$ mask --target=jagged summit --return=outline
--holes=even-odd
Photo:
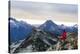
[[[57,26],[52,20],[48,20],[43,24],[48,24]]]
[[[40,26],[40,29],[42,29],[46,31],[56,31],[54,30],[58,27],[57,24],[56,24],[51,20],[47,20],[45,23]]]

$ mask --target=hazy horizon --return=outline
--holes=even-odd
[[[27,19],[25,20],[29,22],[27,23],[34,24],[41,24],[44,22],[42,21],[50,20],[58,22],[72,23],[78,23],[78,13],[77,10],[78,12],[77,7],[78,9],[77,5],[72,5],[74,4],[70,5],[72,4],[60,4],[50,3],[36,2],[29,2],[25,1],[27,2],[21,1],[12,1],[11,4],[11,17],[13,17],[19,19]]]

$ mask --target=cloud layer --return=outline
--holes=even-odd
[[[30,19],[43,20],[52,19],[50,20],[60,21],[73,22],[77,22],[78,21],[78,17],[77,16],[78,11],[77,8],[78,10],[77,5],[65,4],[61,4],[47,3],[35,2],[31,2],[17,1],[12,1],[11,4],[11,16],[19,18],[25,18]]]

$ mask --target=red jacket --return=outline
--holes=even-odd
[[[63,32],[60,38],[61,40],[65,40],[67,35],[67,32]]]

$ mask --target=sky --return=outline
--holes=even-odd
[[[77,5],[69,4],[63,4],[49,3],[39,2],[35,2],[21,1],[12,1],[11,4],[11,17],[15,17],[13,18],[24,20],[31,24],[41,24],[45,22],[47,20],[51,20],[55,22],[60,22],[71,23],[75,24],[73,23],[78,23],[78,9]]]

